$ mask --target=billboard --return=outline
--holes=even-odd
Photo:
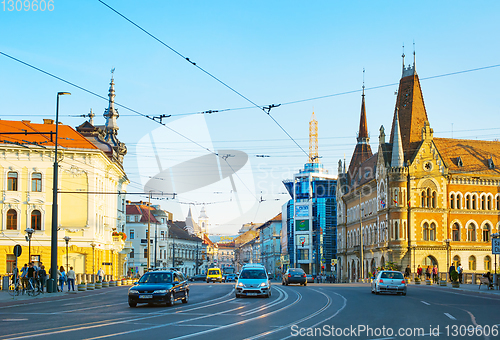
[[[309,244],[309,235],[305,234],[307,235],[296,235],[297,242],[297,246],[299,247],[304,246],[308,246]],[[303,242],[303,246],[302,244]]]
[[[305,205],[296,205],[295,208],[295,217],[309,217],[309,204]]]
[[[295,223],[295,227],[297,232],[300,231],[309,231],[309,219],[304,219],[306,220],[296,220]]]

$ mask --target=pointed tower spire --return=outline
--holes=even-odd
[[[116,121],[119,116],[118,111],[114,106],[115,91],[114,88],[114,73],[115,69],[113,68],[111,71],[112,76],[111,79],[109,91],[108,95],[109,99],[108,103],[108,107],[105,111],[104,115],[102,115],[106,118],[106,122],[105,125],[107,130],[117,130],[119,129]]]
[[[365,71],[363,68],[363,76],[362,97],[362,102],[361,107],[360,122],[357,140],[358,144],[367,144],[369,141],[368,133],[367,128],[367,120],[366,116],[365,99],[365,92],[364,75]]]
[[[402,142],[398,117],[399,117],[398,109],[396,109],[395,120],[395,129],[392,150],[391,168],[392,167],[403,167],[404,165],[404,158]]]
[[[318,148],[318,123],[315,117],[314,111],[313,110],[309,124],[309,162],[314,163],[319,163]]]

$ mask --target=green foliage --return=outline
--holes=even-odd
[[[459,275],[457,271],[455,270],[454,269],[451,273],[451,278],[452,282],[458,282]]]
[[[401,271],[401,266],[396,264],[397,263],[391,262],[386,262],[384,268],[387,270]]]

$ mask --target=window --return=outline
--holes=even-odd
[[[308,249],[298,249],[298,259],[296,260],[309,260],[309,253]]]
[[[452,227],[452,241],[460,241],[460,227],[458,223],[454,223]]]
[[[496,196],[496,210],[500,210],[500,196]]]
[[[140,215],[136,215],[135,218],[135,222],[140,222]]]
[[[489,271],[491,271],[491,260],[490,256],[485,256],[484,261],[484,270]]]
[[[492,204],[492,198],[493,197],[489,196],[487,198],[487,210],[491,210],[493,209]]]
[[[135,232],[134,230],[130,230],[129,233],[129,239],[131,240],[135,238]]]
[[[7,179],[8,181],[7,186],[7,190],[10,191],[17,191],[18,189],[18,173],[13,171],[9,172],[8,171]]]
[[[429,240],[429,224],[426,222],[425,221],[423,228],[423,240],[425,241]]]
[[[17,230],[17,211],[13,209],[9,209],[7,213],[7,230]]]
[[[129,254],[129,258],[134,258],[134,249],[132,249]]]
[[[31,228],[35,230],[41,230],[41,214],[39,210],[33,210],[31,214]]]
[[[453,264],[455,268],[455,270],[457,269],[460,263],[460,257],[457,255],[453,257]]]
[[[461,194],[457,194],[456,197],[456,209],[461,209],[461,204],[462,196]]]
[[[481,210],[486,210],[486,198],[487,197],[483,196],[481,198]]]
[[[160,240],[165,240],[165,231],[161,231],[160,234]]]
[[[490,234],[491,228],[489,224],[485,224],[483,227],[482,234],[482,241],[485,242],[489,242],[490,240]]]
[[[424,189],[421,193],[421,205],[422,207],[426,207],[426,196],[427,198],[426,192]]]
[[[437,195],[436,191],[433,191],[432,194],[432,208],[436,208],[437,206]]]
[[[31,187],[31,191],[36,192],[41,192],[42,190],[42,174],[40,173],[34,173],[32,174]]]
[[[13,273],[13,269],[15,266],[16,259],[15,255],[9,254],[7,254],[6,263],[6,273],[10,273],[9,274]]]
[[[429,240],[431,241],[435,241],[436,239],[436,225],[435,223],[431,223],[429,230]]]
[[[476,228],[474,224],[470,223],[467,229],[467,237],[468,241],[476,241]]]
[[[395,222],[394,225],[394,239],[399,239],[399,231],[398,222]]]
[[[473,195],[472,198],[472,209],[475,210],[477,209],[477,195]]]
[[[144,253],[143,251],[144,258],[146,258],[147,260],[148,256],[148,249],[146,248],[144,248]]]
[[[455,209],[455,194],[451,194],[450,201],[450,207],[451,209]]]
[[[469,270],[476,270],[476,260],[475,256],[470,256],[469,259]]]
[[[428,188],[426,194],[427,194],[426,207],[431,207],[431,203],[432,195],[431,190],[432,189]]]
[[[469,210],[471,209],[471,205],[470,196],[468,193],[465,197],[466,202],[465,207],[465,208]]]

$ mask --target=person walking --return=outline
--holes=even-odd
[[[462,268],[461,263],[459,263],[458,266],[457,270],[459,278],[459,282],[462,283],[464,282],[462,282],[463,272],[463,266]]]
[[[456,271],[455,268],[454,264],[451,264],[450,268],[449,266],[448,276],[450,283],[451,281],[451,276],[454,271]]]
[[[435,266],[432,269],[432,276],[434,283],[438,283],[438,270],[437,265],[433,265]]]
[[[426,280],[430,280],[431,279],[431,275],[432,271],[430,266],[427,266],[425,274],[426,276]]]
[[[406,279],[409,279],[411,275],[411,269],[409,265],[408,264],[405,270],[405,274],[404,275]]]
[[[28,272],[28,264],[24,264],[24,265],[21,269],[21,281],[23,289],[23,294],[24,292],[24,290],[27,288],[28,284],[27,285],[28,280],[27,276]]]
[[[73,290],[71,291],[75,291],[74,283],[76,278],[76,275],[73,269],[73,267],[70,267],[70,269],[67,274],[68,287],[68,291]]]
[[[103,282],[104,272],[102,268],[101,267],[98,271],[97,276],[98,276],[98,280],[99,282]]]
[[[58,276],[60,288],[60,291],[63,292],[64,283],[66,282],[67,278],[66,273],[63,266],[61,266],[58,272]]]
[[[29,265],[27,272],[27,278],[30,284],[28,285],[28,289],[32,290],[31,289],[31,288],[35,289],[36,282],[35,281],[36,275],[36,271],[33,263],[32,261]]]
[[[417,274],[420,280],[422,278],[422,274],[423,270],[421,266],[419,265],[418,264],[417,273]]]
[[[40,283],[40,288],[42,293],[44,293],[44,286],[45,288],[47,274],[44,266],[42,265],[41,264],[40,269],[38,272],[38,276]]]

